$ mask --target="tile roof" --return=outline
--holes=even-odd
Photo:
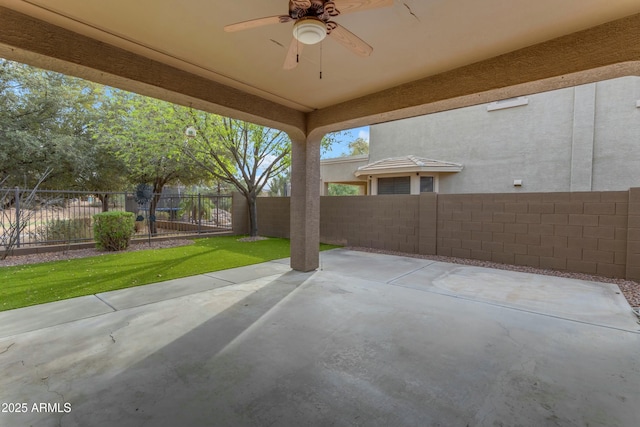
[[[462,164],[418,157],[413,155],[390,158],[380,160],[358,168],[355,174],[356,176],[365,175],[370,175],[394,173],[413,172],[460,172],[463,168]]]

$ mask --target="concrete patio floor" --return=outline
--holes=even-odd
[[[313,273],[292,272],[284,260],[0,313],[0,426],[513,426],[640,426],[640,325],[615,285],[497,270],[338,249],[322,253],[321,269]]]

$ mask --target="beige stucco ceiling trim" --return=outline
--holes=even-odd
[[[363,125],[394,120],[490,102],[497,100],[547,91],[628,75],[640,75],[640,13],[595,27],[432,76],[309,113],[308,129],[319,131],[330,128],[346,129]]]
[[[0,55],[6,58],[80,77],[127,90],[208,111],[290,131],[305,130],[305,118],[303,112],[220,83],[125,50],[78,34],[0,6]]]
[[[193,63],[177,54],[172,53],[159,48],[149,46],[144,43],[121,34],[114,33],[107,28],[98,27],[68,15],[51,7],[49,3],[39,4],[30,0],[0,0],[0,4],[4,3],[11,9],[29,16],[42,20],[85,36],[168,65],[172,66],[205,78],[228,86],[275,102],[291,108],[305,112],[313,111],[312,108],[259,88],[249,82],[241,81],[236,76],[224,75],[201,64]]]
[[[492,58],[308,113],[174,67],[170,65],[73,32],[4,7],[0,7],[0,56],[58,71],[215,113],[285,130],[297,138],[316,138],[326,132],[409,117],[596,81],[626,75],[640,75],[640,14],[634,15]]]

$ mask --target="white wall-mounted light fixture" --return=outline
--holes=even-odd
[[[640,108],[640,101],[639,99],[636,103],[636,107],[639,108]]]
[[[513,185],[517,187],[523,186],[522,185],[522,179],[514,179]]]
[[[327,36],[326,28],[326,24],[318,18],[311,17],[308,17],[297,20],[293,27],[293,36],[301,43],[309,45],[315,44],[320,42]]]

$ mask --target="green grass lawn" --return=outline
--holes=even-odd
[[[288,257],[290,252],[289,240],[274,238],[252,242],[238,242],[238,236],[196,239],[193,245],[170,248],[121,253],[112,253],[100,256],[11,267],[0,268],[0,311],[125,288],[226,269],[259,263],[271,260]],[[321,250],[331,249],[337,246],[321,245]]]

